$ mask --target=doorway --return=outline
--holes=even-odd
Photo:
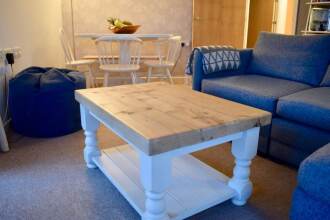
[[[248,48],[252,48],[254,47],[260,32],[263,31],[272,32],[276,32],[277,18],[277,10],[278,0],[250,0],[249,18],[248,27],[247,42],[247,46]]]
[[[193,0],[193,36],[192,42],[194,47],[205,45],[231,45],[238,48],[244,48],[244,37],[246,17],[246,11],[247,7],[246,0]]]
[[[254,47],[260,31],[277,32],[278,9],[279,1],[281,0],[193,0],[193,25],[192,43],[193,47],[205,45],[230,45],[237,48]]]

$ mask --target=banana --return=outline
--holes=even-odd
[[[109,22],[110,26],[111,29],[112,27],[112,29],[116,27],[117,28],[122,28],[126,26],[133,25],[133,23],[129,21],[125,20],[122,21],[118,18],[110,17],[106,20]]]

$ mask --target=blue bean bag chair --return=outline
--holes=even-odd
[[[55,137],[65,135],[77,131],[81,129],[79,104],[75,101],[74,92],[77,89],[81,89],[86,88],[85,78],[81,73],[66,69],[31,67],[17,74],[9,83],[9,105],[11,113],[13,129],[20,134],[31,137]]]

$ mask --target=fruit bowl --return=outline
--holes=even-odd
[[[112,26],[109,28],[113,33],[118,34],[132,34],[136,32],[140,26],[141,25],[125,25],[127,26],[120,27]]]

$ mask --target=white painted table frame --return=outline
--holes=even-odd
[[[122,194],[141,216],[143,220],[156,220],[179,219],[186,218],[229,199],[236,205],[240,206],[246,203],[252,192],[252,184],[249,178],[251,161],[257,153],[257,148],[259,133],[259,127],[257,127],[244,131],[185,147],[152,156],[146,154],[128,140],[119,130],[116,124],[109,120],[106,120],[103,115],[92,110],[90,110],[81,105],[81,117],[83,129],[85,130],[85,138],[84,158],[88,168],[99,168],[117,188]],[[172,205],[165,201],[165,196],[166,190],[170,188],[172,175],[171,171],[174,160],[179,157],[200,150],[215,146],[232,140],[232,153],[235,158],[235,165],[233,175],[230,179],[219,173],[216,175],[223,176],[225,184],[221,190],[227,191],[224,195],[217,198],[213,198],[212,201],[189,201],[196,202],[197,206],[179,213],[174,216],[170,216],[168,212],[167,206]],[[105,153],[100,151],[97,138],[97,131],[100,123],[102,123],[123,139],[138,153],[140,160],[140,178],[144,191],[144,197],[137,198],[133,198],[131,190],[122,185],[111,173],[122,172],[120,169],[110,172]],[[212,175],[217,171],[203,164],[196,159],[192,159],[192,156],[187,156],[187,159],[194,161],[209,170]],[[144,207],[140,204],[138,200],[144,201]],[[192,191],[191,194],[196,193]]]
[[[114,34],[108,34],[88,33],[79,33],[81,34],[77,34],[74,36],[81,38],[85,38],[93,40],[95,40],[101,37],[108,36],[119,36],[123,38],[127,37],[126,36],[139,38],[140,39],[143,41],[149,41],[163,39],[167,39],[173,36],[174,35],[168,34],[122,34],[118,35]],[[128,63],[128,62],[130,55],[129,45],[126,43],[121,43],[120,46],[120,57],[121,63],[125,63],[124,64]]]

